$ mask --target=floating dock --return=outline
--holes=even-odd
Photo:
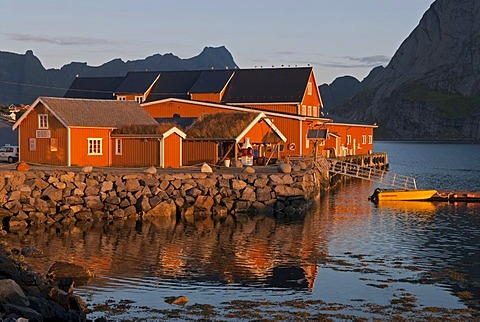
[[[480,192],[455,192],[439,191],[439,192],[431,197],[428,201],[432,201],[453,202],[480,202]]]

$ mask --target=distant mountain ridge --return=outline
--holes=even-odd
[[[24,54],[19,54],[0,51],[0,104],[30,104],[39,96],[63,96],[65,92],[77,75],[86,77],[105,76],[122,76],[131,71],[183,70],[212,69],[238,68],[231,54],[225,47],[220,47],[205,47],[199,55],[186,59],[182,59],[170,53],[162,55],[157,54],[141,59],[124,62],[120,59],[115,59],[96,67],[90,66],[86,63],[74,62],[65,65],[59,69],[45,69],[39,59],[29,50]]]
[[[372,124],[377,123],[379,127],[375,134],[377,139],[398,140],[469,140],[480,141],[480,58],[480,0],[437,0],[428,9],[417,26],[401,45],[385,68],[381,68],[358,84],[351,80],[350,88],[346,78],[325,87],[324,91],[327,95],[327,103],[332,104],[329,108],[332,113],[346,118],[350,120]],[[330,101],[328,95],[334,98]]]

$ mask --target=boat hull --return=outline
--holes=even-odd
[[[428,200],[438,192],[435,190],[383,190],[377,194],[378,201],[411,201]]]

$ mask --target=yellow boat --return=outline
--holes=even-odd
[[[382,190],[377,188],[369,199],[374,202],[383,201],[416,201],[427,200],[438,193],[436,190],[388,190],[390,189]]]

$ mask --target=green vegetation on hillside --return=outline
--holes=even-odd
[[[480,95],[472,96],[463,96],[459,94],[451,94],[438,92],[422,86],[410,86],[401,98],[410,101],[417,101],[430,104],[436,107],[444,118],[457,119],[465,118],[472,115],[473,111],[480,106]]]

